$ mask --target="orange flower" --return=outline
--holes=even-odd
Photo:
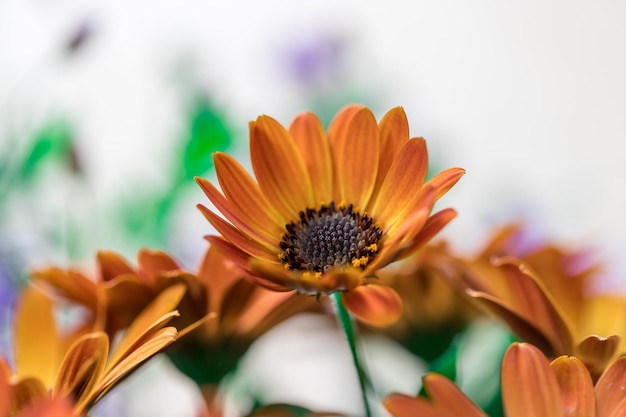
[[[259,283],[273,290],[284,291],[293,290],[316,295],[340,292],[343,305],[358,318],[373,325],[387,325],[396,320],[401,311],[401,301],[393,289],[371,283],[369,278],[387,264],[410,254],[431,238],[457,214],[453,209],[445,209],[430,216],[435,201],[449,190],[465,172],[459,168],[444,171],[425,183],[428,159],[423,138],[410,138],[406,116],[401,108],[391,109],[378,124],[370,109],[352,104],[340,111],[333,121],[327,134],[318,118],[311,113],[303,113],[294,120],[288,130],[266,115],[250,123],[250,152],[257,183],[234,158],[222,153],[215,153],[214,160],[221,193],[208,180],[196,179],[211,202],[227,221],[210,209],[199,205],[201,211],[222,236],[207,236],[209,241],[219,247]]]
[[[308,297],[303,300],[291,293],[270,291],[250,281],[239,267],[227,258],[217,247],[211,246],[205,255],[197,276],[205,286],[208,298],[206,302],[215,318],[206,322],[191,335],[167,351],[168,355],[177,367],[201,386],[218,384],[227,373],[232,371],[253,342],[267,331],[284,320],[303,311],[320,311],[320,305]]]
[[[95,280],[74,269],[65,270],[55,267],[38,270],[31,275],[34,282],[44,282],[49,285],[63,297],[73,302],[84,306],[91,310],[96,330],[104,329],[111,338],[120,330],[127,327],[141,310],[147,306],[156,296],[169,287],[178,283],[183,283],[187,289],[183,299],[178,307],[181,314],[173,323],[175,327],[182,329],[202,319],[208,313],[206,288],[195,275],[183,270],[175,260],[166,253],[158,250],[141,249],[138,253],[138,267],[134,268],[119,254],[109,251],[100,251],[97,255],[99,273]]]
[[[626,393],[623,389],[626,383],[626,356],[614,362],[602,375],[594,387],[591,376],[583,363],[575,357],[562,356],[550,363],[544,355],[535,347],[529,344],[513,343],[507,351],[502,361],[502,394],[504,410],[507,417],[563,417],[567,416],[590,417],[609,417],[626,415]],[[401,394],[392,394],[384,399],[384,405],[394,417],[486,417],[486,415],[449,380],[439,374],[429,374],[424,379],[424,385],[429,398],[408,396]]]
[[[500,233],[477,260],[469,263],[463,277],[463,282],[468,294],[504,320],[521,339],[535,345],[552,357],[567,354],[579,357],[587,366],[595,380],[619,353],[626,353],[626,346],[622,339],[626,334],[626,299],[615,295],[602,295],[590,294],[588,286],[595,277],[598,267],[575,269],[580,254],[570,254],[555,246],[540,247],[530,253],[524,254],[522,260],[510,256],[490,259],[490,254],[503,254],[509,240],[513,238],[516,228],[509,228]]]
[[[173,327],[164,327],[172,318],[178,315],[176,308],[185,293],[184,284],[176,284],[165,290],[140,312],[115,347],[106,333],[99,331],[80,331],[68,338],[61,337],[53,314],[54,304],[48,296],[34,287],[28,285],[22,292],[14,326],[14,342],[15,372],[11,371],[8,364],[0,357],[0,398],[0,409],[9,409],[9,415],[25,410],[47,398],[66,398],[73,402],[75,415],[85,412],[123,378],[147,360],[175,341],[178,331]]]

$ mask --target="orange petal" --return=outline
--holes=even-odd
[[[276,226],[284,224],[286,219],[282,218],[268,202],[261,192],[259,186],[242,166],[232,157],[227,154],[221,153],[215,153],[214,158],[215,168],[220,187],[225,196],[233,207],[241,216],[245,220],[256,228],[263,230],[265,234],[274,235],[277,233]]]
[[[74,342],[68,351],[59,370],[58,376],[53,389],[53,396],[72,396],[78,403],[82,395],[87,395],[98,381],[104,370],[109,351],[109,340],[107,336],[104,332],[95,332],[84,335]]]
[[[10,398],[9,400],[10,392],[9,380],[10,375],[5,375],[3,370],[0,369],[0,416],[9,416],[10,404]],[[0,358],[3,367],[6,365],[2,359]]]
[[[122,256],[114,252],[108,251],[99,251],[97,254],[97,259],[99,266],[101,276],[100,278],[105,281],[111,280],[118,275],[129,273],[137,273]]]
[[[399,255],[399,259],[409,256],[432,239],[451,221],[457,216],[457,212],[454,209],[448,208],[440,211],[430,216],[419,232]]]
[[[183,284],[175,284],[165,289],[140,313],[127,330],[119,344],[111,356],[107,365],[107,370],[114,366],[123,358],[128,355],[139,342],[149,334],[156,331],[163,326],[173,317],[179,313],[175,310],[187,289]]]
[[[49,297],[34,287],[26,286],[22,291],[16,316],[14,340],[15,346],[14,351],[17,374],[21,377],[38,377],[47,387],[51,387],[61,359],[60,342],[53,315],[53,304]]]
[[[324,277],[316,277],[312,274],[304,274],[300,272],[290,272],[285,269],[282,263],[272,263],[260,261],[253,259],[251,262],[251,269],[253,274],[276,285],[273,287],[269,285],[261,284],[266,288],[277,291],[287,291],[296,290],[306,294],[313,295],[323,293],[330,293],[344,288],[348,286],[355,286],[355,281],[359,283],[360,279],[349,273],[338,273]]]
[[[622,413],[624,409],[624,401],[626,397],[626,365],[626,357],[622,357],[610,365],[601,376],[595,386],[597,410],[598,417],[612,416],[620,409]]]
[[[268,116],[260,116],[255,123],[251,124],[250,152],[252,165],[261,190],[286,219],[297,219],[298,213],[306,208],[316,206],[310,179],[303,159],[297,146],[287,131],[275,120]]]
[[[197,206],[208,221],[214,226],[216,230],[224,236],[224,238],[243,251],[251,256],[268,260],[273,260],[277,259],[277,252],[273,253],[272,249],[277,251],[277,247],[269,247],[250,237],[244,234],[241,230],[237,229],[207,208],[201,205]]]
[[[412,397],[402,394],[391,394],[383,399],[383,404],[392,417],[457,417],[452,415],[448,416],[443,415],[423,397]]]
[[[140,275],[147,279],[149,283],[154,284],[156,276],[168,271],[178,270],[181,268],[178,264],[171,256],[164,252],[159,250],[152,250],[145,248],[141,248],[138,253],[138,268]]]
[[[85,397],[77,407],[79,411],[95,402],[105,394],[125,377],[129,375],[134,369],[161,351],[170,344],[176,340],[177,330],[172,327],[167,327],[156,331],[127,355],[111,369],[107,372],[91,392],[90,395]]]
[[[56,397],[39,401],[31,407],[19,414],[22,417],[78,417],[69,399],[61,397]]]
[[[250,269],[250,255],[244,252],[239,248],[235,246],[221,236],[213,235],[208,235],[203,237],[219,249],[227,258],[236,264],[241,268],[247,271],[251,270]]]
[[[424,379],[424,387],[429,397],[435,406],[440,412],[442,416],[485,417],[485,415],[454,383],[447,378],[441,375],[434,373],[430,373]]]
[[[381,186],[380,192],[376,200],[372,202],[371,209],[372,217],[386,226],[394,224],[399,219],[405,218],[408,211],[412,206],[412,202],[418,199],[421,190],[428,170],[428,160],[426,146],[424,140],[420,138],[415,138],[405,143],[391,165],[384,181]]]
[[[55,291],[59,292],[61,296],[89,308],[94,309],[97,304],[97,297],[96,282],[88,278],[81,274],[73,272],[68,272],[55,267],[45,269],[32,272],[31,279],[35,281],[43,281],[53,287]]]
[[[386,327],[396,322],[399,318],[402,312],[402,302],[399,296],[392,288],[381,285],[371,284],[357,287],[352,290],[343,292],[341,298],[342,302],[346,308],[351,313],[358,319],[370,325],[381,327]]]
[[[335,178],[339,193],[336,197],[339,201],[349,203],[362,210],[367,206],[376,181],[380,148],[379,132],[375,117],[369,109],[363,107],[351,117],[346,127],[341,134],[332,138],[330,142],[334,163]]]
[[[333,184],[333,170],[330,146],[323,126],[318,118],[312,113],[307,112],[300,115],[292,122],[289,131],[304,158],[304,161],[307,168],[313,189],[315,203],[320,205],[324,203],[328,204],[333,198],[332,190]]]
[[[526,343],[513,343],[507,350],[504,356],[502,364],[502,394],[504,410],[507,417],[517,417],[538,416],[555,417],[563,415],[560,390],[557,379],[553,372],[547,359],[536,347]]]
[[[607,337],[603,337],[591,335],[578,344],[576,353],[585,364],[592,376],[594,380],[598,378],[608,365],[618,356],[621,339],[618,335],[614,335]]]
[[[35,404],[40,401],[49,398],[48,389],[40,379],[29,377],[23,379],[19,379],[11,384],[12,391],[11,408],[16,414],[9,414],[9,416],[16,415],[21,415],[16,412],[22,411],[31,405]]]
[[[436,198],[437,200],[453,187],[460,179],[465,173],[465,170],[461,168],[450,168],[439,173],[429,180],[427,184],[434,185],[437,191]]]
[[[574,349],[573,333],[572,327],[551,294],[547,290],[544,285],[528,265],[517,259],[510,257],[504,257],[494,260],[494,265],[499,267],[503,273],[508,294],[504,297],[506,302],[510,305],[512,309],[542,331],[553,347],[555,356],[565,354],[572,354]]]
[[[251,238],[260,242],[267,246],[274,245],[281,235],[277,224],[273,225],[276,231],[275,234],[268,234],[262,229],[257,228],[252,224],[245,221],[235,209],[234,211],[230,203],[210,182],[199,179],[198,182],[206,195],[218,211],[236,227]],[[211,210],[200,204],[197,206],[207,219],[206,212]],[[254,210],[252,206],[249,210]]]
[[[524,341],[531,343],[550,355],[559,354],[563,354],[564,347],[560,347],[560,342],[555,346],[549,335],[545,335],[543,331],[534,323],[529,321],[523,317],[511,306],[505,303],[503,300],[486,293],[467,289],[466,293],[478,301],[506,323],[514,333]]]
[[[595,416],[595,394],[592,379],[586,367],[580,360],[575,357],[567,356],[561,356],[550,364],[553,371],[556,376],[560,389],[562,398],[562,405],[565,417],[586,417]]]
[[[396,107],[387,112],[383,117],[379,123],[380,137],[380,151],[377,178],[375,186],[375,193],[379,190],[387,175],[388,170],[397,154],[404,143],[409,140],[409,127],[406,115],[402,107]]]

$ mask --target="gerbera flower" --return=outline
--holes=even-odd
[[[393,289],[372,283],[370,279],[380,268],[413,252],[432,237],[456,215],[453,209],[445,209],[430,216],[435,201],[448,191],[465,172],[459,168],[446,170],[426,182],[428,156],[423,138],[409,138],[407,117],[401,108],[391,109],[378,124],[370,109],[352,104],[340,111],[326,133],[319,119],[313,113],[303,113],[294,120],[288,130],[271,117],[261,116],[250,124],[250,144],[251,160],[256,182],[234,158],[220,152],[214,155],[215,168],[222,193],[208,181],[198,177],[197,181],[209,199],[226,220],[200,204],[201,211],[222,236],[207,236],[209,241],[223,250],[257,282],[273,290],[284,291],[293,290],[314,295],[341,292],[341,302],[357,318],[374,325],[386,325],[396,320],[401,310],[401,301]]]
[[[165,327],[171,319],[179,314],[176,308],[185,293],[185,286],[179,283],[166,289],[141,311],[115,346],[106,333],[101,331],[77,332],[68,337],[61,337],[54,315],[54,305],[52,299],[35,287],[26,286],[21,296],[14,326],[14,342],[15,372],[11,371],[7,362],[0,357],[0,393],[4,392],[9,394],[0,398],[0,407],[8,408],[10,415],[23,411],[48,398],[59,398],[71,400],[75,415],[88,410],[114,386],[147,360],[175,341],[178,333],[176,327]]]
[[[626,415],[626,395],[623,389],[626,383],[626,356],[614,362],[606,370],[594,386],[591,376],[583,363],[575,357],[562,356],[551,362],[533,345],[515,343],[507,350],[502,363],[502,392],[503,404],[506,417],[561,417],[568,416],[591,417],[606,417]],[[413,397],[401,394],[391,394],[382,401],[393,417],[486,417],[487,415],[476,405],[451,381],[439,374],[429,374],[424,379],[424,386],[429,398]]]

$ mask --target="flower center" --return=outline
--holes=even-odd
[[[353,205],[336,207],[334,201],[327,205],[322,205],[319,210],[309,209],[299,212],[300,220],[286,225],[286,232],[283,236],[280,245],[282,252],[279,256],[287,269],[322,273],[334,266],[342,266],[365,267],[378,251],[378,242],[382,235],[382,230],[374,224],[371,217],[353,210]]]

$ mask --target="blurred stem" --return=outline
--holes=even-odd
[[[343,305],[341,298],[341,292],[335,292],[332,296],[337,313],[337,315],[339,322],[348,342],[351,354],[358,378],[366,417],[371,417],[371,411],[367,397],[367,384],[368,378],[365,369],[360,360],[356,343],[357,336],[352,317],[350,315]]]

